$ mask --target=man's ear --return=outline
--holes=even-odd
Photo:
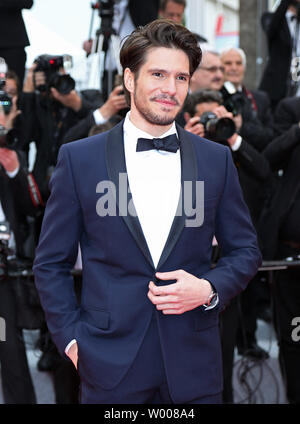
[[[134,88],[135,84],[134,75],[132,71],[128,68],[127,67],[124,71],[124,82],[125,88],[129,91],[127,92],[132,93],[134,92]]]
[[[191,116],[188,112],[184,112],[184,116],[183,114],[186,124],[191,118]]]

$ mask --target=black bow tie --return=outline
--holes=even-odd
[[[176,135],[177,134],[173,134],[162,138],[155,138],[151,139],[141,138],[138,139],[137,144],[136,151],[138,152],[151,150],[155,149],[158,150],[162,150],[170,152],[176,153],[179,147],[179,141]]]

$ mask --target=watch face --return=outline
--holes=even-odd
[[[214,308],[218,303],[219,297],[218,299],[218,295],[217,293],[213,293],[210,298],[207,304],[205,304],[202,306],[206,309],[204,310],[209,310]]]
[[[217,293],[214,293],[210,300],[209,305],[210,306],[214,306],[216,303],[218,299],[218,297]]]

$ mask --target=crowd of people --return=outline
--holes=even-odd
[[[49,193],[49,181],[56,165],[59,149],[64,144],[109,130],[124,118],[129,109],[128,96],[122,83],[115,85],[109,93],[107,89],[108,72],[118,73],[107,55],[101,93],[98,89],[78,91],[64,69],[59,57],[42,56],[25,72],[25,58],[24,47],[29,43],[21,18],[22,8],[32,8],[33,1],[22,0],[11,2],[0,0],[0,22],[6,22],[6,26],[0,25],[0,56],[4,59],[0,64],[0,161],[1,165],[0,221],[8,221],[10,229],[9,240],[0,237],[0,244],[5,256],[5,274],[0,282],[0,317],[5,318],[7,341],[0,341],[1,379],[5,403],[36,403],[36,396],[30,375],[22,333],[22,328],[37,328],[41,331],[38,347],[42,352],[37,369],[53,373],[56,404],[78,403],[79,377],[74,365],[59,353],[49,332],[35,289],[33,280],[27,291],[22,291],[23,300],[20,307],[20,277],[11,276],[10,269],[21,269],[24,264],[29,268],[33,261]],[[265,72],[259,88],[252,90],[244,85],[248,54],[239,48],[230,46],[221,52],[214,51],[200,34],[195,34],[202,49],[202,61],[192,76],[188,96],[175,122],[187,131],[198,136],[228,146],[237,170],[242,192],[256,230],[264,261],[300,258],[300,235],[299,231],[300,199],[299,143],[300,139],[300,96],[292,68],[293,59],[297,57],[299,42],[300,1],[282,0],[277,10],[262,17],[262,24],[268,40],[269,56]],[[300,273],[298,267],[289,267],[278,274],[271,292],[265,273],[259,271],[241,294],[233,298],[220,315],[220,331],[222,343],[224,384],[223,402],[233,403],[232,373],[235,346],[239,353],[258,361],[268,358],[268,353],[259,346],[256,339],[257,318],[274,322],[279,346],[281,368],[289,403],[300,403],[300,342],[292,339],[292,320],[300,314]],[[113,23],[119,35],[125,36],[137,27],[148,23],[159,17],[182,23],[186,4],[185,0],[154,0],[145,2],[122,0],[113,6],[121,12],[115,15]],[[74,269],[75,288],[79,301],[81,288],[80,265],[80,250],[78,250],[78,262]],[[213,247],[212,266],[223,256],[216,239]],[[30,147],[33,141],[36,147],[35,161],[30,173],[28,164]],[[31,324],[20,319],[22,305],[30,309]],[[24,29],[23,40],[8,35],[19,27]],[[88,40],[83,44],[87,54],[91,54],[92,40]],[[37,302],[32,304],[33,292]]]

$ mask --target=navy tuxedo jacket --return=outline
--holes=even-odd
[[[48,200],[34,266],[36,283],[52,336],[62,354],[72,338],[78,341],[80,375],[82,380],[87,380],[105,389],[116,387],[132,363],[142,342],[153,314],[157,314],[159,332],[168,381],[173,398],[179,402],[184,402],[189,399],[220,392],[222,388],[222,363],[218,324],[218,316],[223,307],[246,286],[248,282],[256,273],[261,261],[255,233],[241,191],[229,148],[188,133],[178,126],[181,153],[182,181],[204,182],[204,223],[199,227],[186,226],[187,215],[175,216],[172,227],[157,268],[153,264],[138,218],[131,216],[99,216],[96,205],[101,195],[96,189],[99,182],[112,181],[118,190],[119,173],[126,173],[123,139],[123,121],[109,132],[64,145],[60,151],[57,166],[51,180],[51,196]],[[158,285],[172,283],[160,281],[154,276],[157,271],[163,272],[182,269],[196,276],[208,279],[218,292],[220,301],[218,307],[208,311],[200,307],[180,315],[163,315],[150,301],[147,296],[149,280],[153,280]],[[79,242],[82,249],[83,275],[81,305],[77,304],[74,293],[71,272],[77,257]],[[214,234],[220,244],[223,255],[215,268],[211,269],[212,242]],[[150,372],[152,364],[145,364],[145,372]]]

